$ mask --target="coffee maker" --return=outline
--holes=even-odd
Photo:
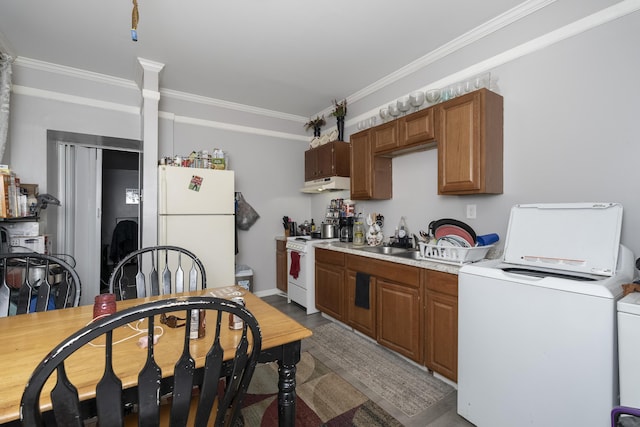
[[[354,217],[341,217],[339,224],[340,229],[339,233],[341,242],[353,242],[353,233]]]

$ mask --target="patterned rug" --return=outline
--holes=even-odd
[[[311,337],[303,341],[303,350],[308,351],[338,372],[345,372],[365,386],[369,390],[403,412],[407,417],[412,417],[433,405],[454,391],[452,386],[436,378],[423,369],[404,359],[395,353],[335,323],[328,323],[314,329]]]
[[[399,422],[330,369],[307,352],[303,352],[296,373],[296,427],[317,427],[321,426],[334,427],[350,426],[361,427],[387,427],[402,426]],[[258,365],[248,390],[242,411],[245,426],[265,427],[278,426],[277,395],[278,374],[276,363]]]

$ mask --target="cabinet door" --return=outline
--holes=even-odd
[[[426,295],[426,322],[425,365],[430,369],[456,382],[457,379],[457,298],[452,296],[427,290]]]
[[[351,198],[355,200],[380,199],[390,199],[392,196],[392,166],[390,158],[374,157],[371,145],[371,135],[370,130],[351,135],[351,155],[350,159],[351,169]]]
[[[288,288],[287,285],[288,282],[287,277],[287,261],[286,242],[281,240],[276,240],[276,285],[278,289],[286,293]]]
[[[405,116],[398,120],[398,128],[400,147],[408,147],[416,145],[420,145],[427,144],[435,141],[434,113],[435,109],[432,107]]]
[[[439,135],[438,140],[438,186],[439,194],[457,194],[502,193],[503,174],[502,97],[492,92],[483,89],[478,91],[464,95],[441,104],[438,108]]]
[[[320,311],[338,320],[346,322],[346,295],[344,273],[344,254],[342,253],[316,248],[315,281],[315,296],[316,308]]]
[[[357,330],[375,339],[376,337],[375,319],[376,307],[376,295],[375,291],[376,287],[376,278],[371,275],[369,285],[369,301],[370,305],[369,310],[355,305],[356,281],[356,272],[351,270],[347,270],[347,324]]]
[[[334,143],[330,143],[319,146],[315,149],[317,157],[316,170],[316,177],[315,179],[327,177],[335,175],[334,148]]]
[[[425,365],[430,369],[452,380],[457,382],[458,340],[458,323],[457,319],[458,309],[457,299],[458,291],[458,277],[452,274],[428,270],[424,273],[425,303]]]
[[[313,180],[317,178],[317,171],[318,165],[317,167],[318,159],[317,152],[314,148],[309,150],[305,151],[305,181],[309,181]]]
[[[393,150],[398,147],[398,131],[397,120],[395,120],[390,122],[371,128],[372,147],[374,153],[381,153]]]
[[[417,362],[422,363],[422,355],[420,341],[421,333],[419,312],[421,307],[419,287],[412,287],[395,283],[379,277],[376,282],[378,291],[377,296],[377,334],[379,343]]]

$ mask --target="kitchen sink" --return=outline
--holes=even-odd
[[[403,253],[409,252],[407,249],[395,247],[387,246],[366,246],[359,248],[353,248],[355,249],[375,253],[389,255],[397,255]]]
[[[405,250],[404,252],[391,254],[391,255],[402,258],[413,259],[415,260],[422,259],[421,255],[419,250]]]

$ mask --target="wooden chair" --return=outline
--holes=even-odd
[[[109,293],[115,293],[118,299],[126,299],[167,294],[202,289],[206,287],[206,274],[203,264],[196,255],[186,249],[174,246],[155,246],[140,249],[129,254],[115,266],[109,280]]]
[[[159,426],[162,413],[170,418],[170,426],[205,426],[213,420],[215,426],[232,426],[238,418],[244,396],[254,371],[261,349],[262,338],[259,326],[253,315],[240,304],[219,298],[201,296],[159,300],[129,308],[97,320],[73,334],[53,349],[35,369],[23,393],[20,411],[22,424],[26,426],[43,426],[43,415],[51,415],[59,427],[83,426],[84,421],[91,420],[102,426],[121,426],[136,417],[139,426]],[[137,386],[131,394],[131,389],[123,390],[122,381],[115,373],[120,371],[120,363],[131,364],[131,358],[116,339],[124,326],[134,324],[141,319],[145,320],[145,336],[149,344],[147,350],[141,350]],[[81,404],[76,387],[69,379],[76,379],[74,375],[65,375],[73,362],[73,354],[80,349],[104,354],[104,359],[95,361],[98,369],[104,368],[101,380],[91,387],[77,385],[83,395],[95,391],[95,406]],[[159,316],[161,322],[166,312],[177,316],[172,319],[183,343],[182,353],[172,345],[162,344],[166,337],[162,337],[154,345],[154,335]],[[194,310],[206,310],[207,338],[196,344],[190,340],[191,326],[189,321],[176,323],[175,318],[190,319]],[[229,330],[229,314],[243,319],[243,329],[230,332],[238,335],[232,339],[234,347],[225,352],[221,345],[221,330]],[[42,388],[55,371],[57,384],[51,391],[52,413],[40,413]],[[165,380],[156,360],[168,360],[173,365],[173,376]],[[207,354],[203,368],[196,368],[191,350]],[[167,386],[171,397],[166,404],[161,404],[166,391]],[[229,342],[228,332],[224,332],[222,341]],[[97,342],[103,343],[104,348],[95,349]],[[137,408],[127,416],[127,408]],[[211,347],[200,348],[206,341]],[[95,408],[95,413],[88,413],[88,408]],[[169,325],[168,318],[164,317],[164,324]]]
[[[78,306],[81,292],[81,284],[78,274],[70,264],[60,258],[44,254],[28,252],[0,253],[0,271],[2,278],[0,285],[0,317],[16,314]]]

